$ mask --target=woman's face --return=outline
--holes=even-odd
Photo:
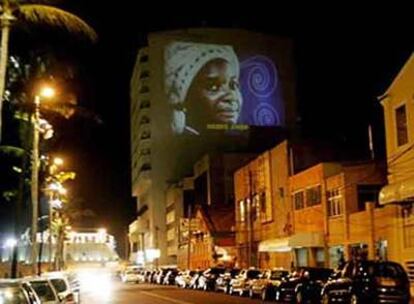
[[[195,87],[196,91],[197,103],[202,109],[206,109],[205,116],[204,118],[210,123],[215,123],[236,124],[239,117],[242,104],[242,99],[239,86],[238,73],[237,67],[233,67],[226,61],[221,59],[217,59],[209,62],[201,69],[196,79]]]

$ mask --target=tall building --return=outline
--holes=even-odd
[[[259,152],[275,144],[285,128],[289,128],[295,121],[295,104],[294,73],[291,42],[287,39],[272,37],[242,30],[226,29],[188,29],[176,31],[155,33],[148,35],[148,45],[138,52],[131,82],[131,146],[132,194],[137,200],[137,219],[131,224],[129,233],[134,249],[142,248],[159,251],[161,257],[154,262],[161,264],[171,264],[175,260],[168,254],[166,212],[166,191],[170,185],[192,174],[193,164],[204,154],[214,152]],[[218,70],[220,75],[212,73]]]

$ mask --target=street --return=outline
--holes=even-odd
[[[242,298],[237,296],[231,296],[220,293],[199,291],[182,289],[172,286],[166,286],[143,284],[125,284],[115,279],[111,279],[112,284],[106,284],[103,286],[99,286],[99,283],[88,286],[82,286],[83,292],[81,298],[83,303],[101,303],[124,304],[136,303],[145,304],[203,304],[246,303],[263,303],[258,299],[252,300],[247,297]]]
[[[254,303],[277,303],[275,302],[263,302],[257,298],[253,300],[247,297],[231,296],[222,293],[201,291],[185,289],[181,289],[174,286],[168,286],[144,284],[123,283],[109,274],[101,272],[97,273],[93,271],[88,271],[80,274],[82,295],[81,293],[81,303],[86,304],[102,304],[106,303],[115,304],[128,304],[132,303],[149,304],[234,304],[239,303],[243,304]],[[413,299],[410,303],[414,304]]]

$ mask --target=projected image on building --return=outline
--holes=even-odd
[[[257,55],[247,57],[237,53],[233,47],[228,45],[209,44],[182,42],[173,42],[165,47],[165,89],[168,103],[171,107],[171,126],[174,134],[190,134],[199,135],[208,130],[242,130],[249,126],[278,126],[283,125],[283,105],[279,86],[276,66],[268,57]]]

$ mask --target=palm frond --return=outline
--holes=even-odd
[[[97,35],[93,28],[88,25],[85,21],[73,14],[58,8],[46,5],[34,4],[24,4],[18,7],[18,11],[24,19],[28,22],[38,24],[42,24],[59,27],[63,28],[72,33],[85,35],[89,39],[94,42],[97,40]]]
[[[5,191],[2,193],[2,197],[8,202],[11,202],[14,198],[18,196],[18,191],[14,189],[15,190],[11,190]]]
[[[55,5],[64,1],[62,0],[10,0],[10,2],[11,4],[16,6],[24,4],[32,3],[37,4],[51,4]]]
[[[76,176],[76,174],[77,173],[69,171],[71,172],[60,172],[54,177],[61,183],[63,183],[67,181],[68,180],[74,180]]]
[[[12,146],[0,146],[0,154],[8,155],[10,156],[17,157],[21,157],[25,154],[25,150],[21,148]]]

